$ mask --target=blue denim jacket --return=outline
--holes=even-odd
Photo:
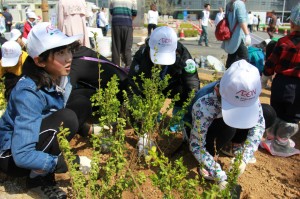
[[[14,89],[12,90],[6,111],[0,120],[0,154],[6,150],[11,149],[12,155],[16,165],[22,168],[37,170],[43,170],[47,172],[53,172],[56,166],[57,156],[53,156],[42,151],[36,151],[36,144],[39,140],[40,129],[42,120],[54,112],[64,107],[71,91],[71,86],[66,76],[63,78],[65,82],[63,88],[56,86],[49,89],[47,88],[38,89],[34,81],[28,77],[22,77],[16,85]]]

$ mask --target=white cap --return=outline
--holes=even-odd
[[[98,10],[99,8],[99,7],[93,4],[91,8],[93,9],[91,10]]]
[[[177,40],[177,36],[175,31],[171,28],[166,26],[155,28],[151,35],[149,40],[150,52],[150,56],[153,63],[163,65],[171,65],[175,63],[176,59]]]
[[[21,47],[16,41],[10,40],[12,41],[7,41],[3,44],[1,48],[2,56],[1,63],[2,67],[11,67],[17,65],[19,58],[22,53]]]
[[[224,122],[228,125],[232,127],[242,129],[246,129],[251,128],[256,125],[259,119],[259,96],[261,92],[261,86],[260,75],[258,69],[244,60],[240,60],[233,63],[225,72],[220,82],[220,94],[222,98],[222,113]]]
[[[30,57],[34,58],[37,57],[44,52],[51,49],[62,46],[68,45],[72,43],[82,37],[82,34],[68,37],[58,29],[53,26],[48,22],[41,22],[34,26],[33,27],[30,32],[27,39],[27,51]]]
[[[11,38],[8,40],[12,41],[16,41],[21,35],[21,34],[20,30],[16,29],[12,29],[10,32],[11,34]]]
[[[38,18],[34,12],[30,11],[31,12],[27,12],[26,14],[28,18],[32,18],[37,19]]]

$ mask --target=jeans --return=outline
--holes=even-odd
[[[41,125],[40,129],[39,140],[36,146],[36,150],[56,156],[57,156],[61,153],[58,142],[57,137],[57,133],[59,133],[59,128],[63,122],[63,128],[69,128],[70,134],[66,137],[69,142],[78,130],[78,126],[79,126],[76,114],[72,110],[68,109],[62,109],[55,112],[49,116],[43,119]],[[20,177],[29,175],[30,169],[21,168],[16,165],[9,149],[0,158],[0,169],[7,174],[11,176],[15,176]]]
[[[208,39],[207,26],[203,26],[202,24],[202,31],[201,36],[198,43],[199,44],[203,43],[202,42],[202,40],[204,40],[206,47],[208,44]]]

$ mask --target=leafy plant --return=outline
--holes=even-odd
[[[0,110],[5,110],[6,108],[7,103],[4,95],[5,91],[4,78],[1,78],[0,81]],[[1,118],[1,114],[0,116]]]
[[[198,192],[195,190],[198,185],[198,176],[194,179],[187,179],[187,176],[189,173],[188,169],[184,166],[182,157],[174,161],[174,163],[170,162],[168,158],[163,155],[164,154],[158,155],[156,147],[152,147],[149,151],[149,155],[145,159],[149,166],[158,167],[158,171],[150,177],[154,185],[158,187],[164,194],[164,198],[168,199],[175,198],[174,191],[176,190],[181,196],[181,198],[200,198]]]

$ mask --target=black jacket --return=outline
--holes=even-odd
[[[171,99],[178,93],[180,93],[180,100],[174,105],[177,106],[182,107],[183,103],[187,100],[189,93],[194,89],[195,91],[199,90],[200,86],[200,80],[197,71],[191,74],[191,73],[186,72],[184,68],[186,65],[185,61],[192,58],[190,54],[186,48],[178,41],[177,50],[176,62],[172,65],[168,66],[166,73],[170,75],[171,77],[169,81],[169,84],[164,93],[166,93],[171,89]],[[148,45],[147,46],[142,47],[138,50],[134,56],[130,69],[129,74],[130,81],[134,81],[131,78],[135,76],[137,80],[136,81],[139,85],[141,89],[142,82],[140,76],[142,72],[146,78],[151,78],[151,71],[153,64],[150,58],[150,52],[149,54],[150,49]],[[141,93],[137,87],[134,88],[135,93]],[[162,71],[165,67],[167,66],[162,66]]]
[[[82,57],[88,57],[97,58],[97,55],[95,51],[91,49],[84,46],[81,46],[73,55],[73,59],[71,67],[70,78],[71,83],[74,89],[83,88],[90,89],[94,90],[94,94],[98,88],[98,82],[99,74],[98,61],[81,60]],[[123,98],[122,90],[127,89],[128,77],[127,73],[118,67],[112,65],[108,63],[101,63],[101,70],[104,70],[100,73],[101,83],[101,88],[106,88],[108,83],[111,79],[115,73],[119,79],[119,87],[120,91],[118,97],[122,104]],[[99,59],[107,61],[111,63],[109,60],[102,56],[101,55]]]

